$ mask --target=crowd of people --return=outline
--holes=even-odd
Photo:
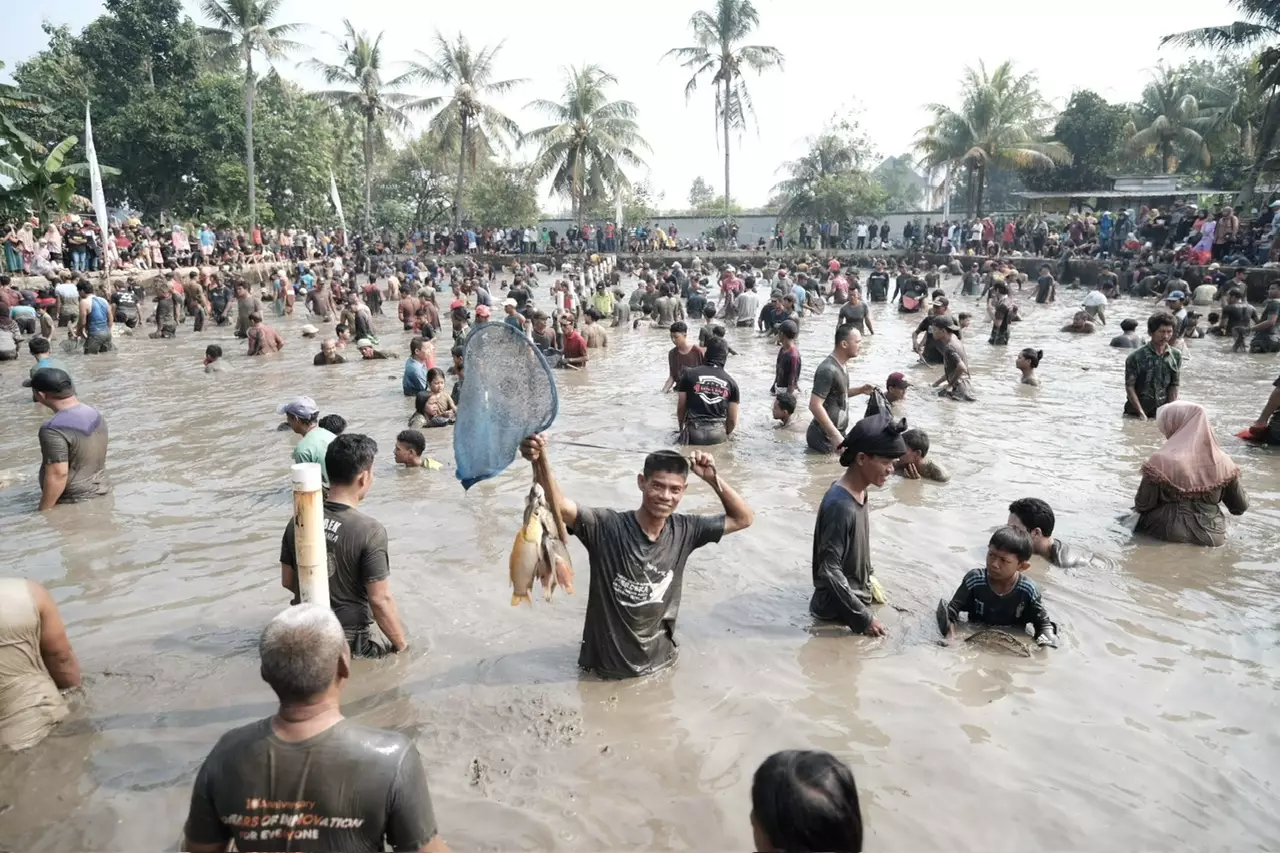
[[[33,360],[23,383],[54,416],[39,429],[41,511],[108,493],[108,416],[78,398],[71,369],[52,354],[60,332],[88,356],[111,352],[121,334],[160,340],[232,323],[248,357],[267,358],[289,346],[268,318],[306,311],[302,334],[317,370],[339,369],[348,361],[396,358],[382,341],[399,334],[408,337],[401,386],[410,415],[395,437],[394,461],[409,468],[439,469],[425,453],[424,430],[453,427],[461,410],[468,335],[488,322],[513,326],[558,369],[584,371],[613,335],[648,335],[671,344],[649,349],[667,365],[663,384],[684,451],[658,450],[644,458],[639,508],[625,511],[582,506],[562,490],[547,459],[554,442],[538,434],[520,444],[537,482],[589,555],[591,580],[579,666],[601,678],[631,678],[659,672],[677,662],[674,609],[690,553],[752,527],[753,509],[719,473],[707,448],[733,439],[743,397],[731,370],[735,341],[752,334],[777,342],[769,409],[779,429],[804,429],[808,451],[836,459],[843,470],[814,511],[810,614],[859,634],[882,636],[888,630],[876,615],[886,596],[875,576],[869,510],[870,491],[896,476],[944,484],[951,479],[929,434],[909,422],[907,371],[893,371],[880,383],[853,380],[864,336],[898,315],[916,330],[902,363],[933,365],[941,406],[979,399],[985,377],[972,375],[966,348],[985,317],[989,346],[1010,346],[1025,298],[1053,309],[1079,295],[1060,334],[1094,334],[1118,308],[1127,313],[1111,346],[1125,349],[1125,416],[1153,420],[1166,441],[1144,464],[1133,504],[1135,530],[1168,541],[1214,547],[1227,539],[1226,515],[1249,509],[1239,467],[1219,448],[1204,407],[1178,398],[1183,350],[1192,340],[1220,333],[1224,347],[1259,355],[1280,352],[1280,283],[1257,312],[1241,290],[1247,271],[1181,266],[1162,273],[1141,263],[1104,269],[1095,287],[1077,290],[1045,263],[1034,278],[1007,257],[956,256],[944,268],[881,256],[849,268],[828,253],[746,266],[615,261],[604,252],[550,270],[531,263],[508,270],[467,255],[451,263],[424,249],[404,259],[375,254],[361,271],[341,244],[306,245],[298,256],[280,260],[261,286],[211,263],[182,274],[165,264],[150,290],[128,277],[95,284],[78,266],[53,272],[50,287],[32,292],[0,279],[0,358],[16,359],[22,342]],[[420,756],[409,738],[344,721],[339,700],[354,657],[379,658],[405,651],[411,640],[391,590],[387,530],[359,508],[372,486],[377,443],[302,396],[280,404],[281,428],[299,435],[291,459],[321,466],[330,582],[329,607],[301,603],[293,521],[282,530],[279,580],[294,604],[270,622],[259,641],[262,677],[280,698],[275,716],[225,734],[199,770],[186,825],[187,850],[277,849],[295,842],[326,850],[443,849]],[[1059,629],[1028,570],[1035,556],[1057,567],[1083,567],[1105,560],[1059,538],[1053,509],[1042,498],[1010,495],[1009,515],[987,542],[985,564],[966,573],[936,611],[941,638],[977,625],[1006,629],[1042,647],[1056,646]],[[0,743],[16,749],[33,746],[68,712],[59,692],[81,681],[74,653],[49,594],[35,583],[0,581],[4,642],[0,644]],[[754,840],[760,850],[861,850],[861,818],[852,773],[831,755],[780,752],[758,769],[752,791]],[[829,350],[803,390],[798,337],[828,310],[839,314]],[[1279,380],[1245,438],[1280,445]],[[704,516],[677,512],[692,474],[716,495],[723,511]],[[1036,386],[1043,351],[1028,341],[1009,366],[1026,385]],[[228,357],[217,344],[207,347],[204,370],[220,374]],[[499,238],[526,243],[532,229],[513,229]],[[1195,308],[1214,309],[1204,327]],[[972,299],[971,313],[951,308]]]

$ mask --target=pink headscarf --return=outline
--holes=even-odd
[[[1213,436],[1205,410],[1199,404],[1183,401],[1175,401],[1162,406],[1157,412],[1156,425],[1166,438],[1166,444],[1141,466],[1143,473],[1157,483],[1169,486],[1185,496],[1203,494],[1224,486],[1239,475],[1239,468],[1221,449]]]

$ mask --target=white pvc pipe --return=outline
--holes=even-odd
[[[303,602],[329,606],[328,563],[325,538],[321,466],[316,463],[298,463],[291,466],[291,478],[294,492],[295,554],[300,597]]]

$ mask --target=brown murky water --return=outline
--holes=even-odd
[[[813,511],[839,466],[805,454],[802,430],[772,430],[767,417],[774,348],[744,330],[729,332],[740,354],[728,365],[743,387],[742,433],[718,453],[722,472],[754,506],[757,525],[690,560],[678,630],[682,659],[671,672],[624,685],[580,679],[575,667],[585,605],[586,553],[573,544],[582,592],[534,610],[510,608],[505,558],[530,477],[523,463],[465,495],[450,474],[395,470],[390,450],[411,409],[400,393],[400,361],[315,368],[297,316],[281,324],[289,348],[277,359],[247,359],[226,327],[168,342],[121,338],[117,355],[71,360],[84,400],[104,409],[112,430],[110,499],[34,514],[39,410],[28,402],[14,364],[0,365],[0,467],[10,484],[0,495],[7,571],[45,582],[60,604],[88,682],[71,718],[36,750],[0,762],[0,850],[170,850],[179,838],[194,771],[221,732],[272,712],[273,697],[257,675],[256,635],[289,598],[278,582],[278,541],[290,510],[288,468],[292,434],[275,433],[277,401],[305,392],[380,442],[375,484],[365,508],[389,528],[395,591],[414,649],[390,663],[357,662],[345,707],[351,717],[412,733],[424,755],[443,835],[457,849],[749,848],[749,778],[761,759],[776,749],[815,746],[851,763],[863,794],[870,849],[1275,849],[1280,843],[1276,818],[1280,505],[1278,457],[1228,437],[1255,418],[1278,368],[1274,357],[1227,355],[1219,340],[1197,342],[1187,356],[1182,397],[1207,404],[1222,444],[1241,465],[1253,505],[1217,551],[1137,541],[1116,520],[1130,505],[1140,463],[1159,442],[1153,425],[1121,420],[1123,352],[1106,347],[1110,333],[1072,338],[1055,331],[1070,314],[1070,292],[1059,308],[1029,308],[1008,349],[987,347],[981,330],[969,345],[979,404],[959,405],[913,390],[905,411],[932,435],[935,455],[956,475],[949,486],[896,480],[872,497],[874,563],[896,609],[881,610],[891,635],[880,641],[814,630],[806,611]],[[1046,497],[1058,512],[1060,536],[1113,558],[1115,570],[1031,570],[1062,630],[1062,648],[1026,658],[971,644],[939,648],[931,605],[982,559],[989,530],[1005,520],[1008,501],[1027,494]],[[562,410],[553,436],[628,449],[656,449],[672,437],[674,399],[661,396],[667,336],[622,331],[582,374],[562,374]],[[635,507],[638,454],[560,446],[552,454],[566,492],[582,504]],[[909,368],[910,321],[877,306],[876,327],[850,377],[879,383],[895,368],[931,382],[938,368]],[[808,321],[802,337],[806,383],[829,346],[834,316]],[[1027,343],[1045,349],[1041,388],[1019,386],[1013,357]],[[199,367],[204,345],[222,343],[232,370],[210,378]],[[695,483],[682,509],[712,511],[714,496]],[[451,461],[449,430],[429,435],[432,454]],[[408,338],[384,321],[384,340],[403,355]],[[1145,318],[1146,308],[1123,302],[1112,314]]]

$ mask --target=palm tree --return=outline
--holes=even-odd
[[[1280,106],[1277,102],[1277,88],[1280,84],[1280,38],[1280,4],[1272,0],[1231,0],[1231,4],[1239,10],[1243,19],[1230,24],[1203,28],[1167,35],[1161,41],[1161,45],[1173,44],[1191,47],[1208,47],[1223,50],[1250,50],[1262,47],[1256,59],[1254,74],[1265,104],[1256,137],[1250,169],[1236,201],[1236,207],[1246,209],[1251,203],[1263,162],[1268,158],[1280,123]]]
[[[778,216],[783,221],[822,220],[841,221],[879,212],[887,195],[861,167],[864,153],[853,139],[836,131],[830,130],[808,141],[808,151],[796,160],[784,163],[779,170],[788,176],[773,187],[775,196],[783,199]]]
[[[566,68],[562,102],[535,100],[527,106],[550,116],[555,123],[529,132],[521,140],[539,146],[531,172],[537,181],[552,174],[552,190],[570,197],[576,221],[581,224],[589,198],[601,198],[609,191],[630,188],[622,165],[641,167],[644,163],[637,151],[650,148],[638,132],[635,105],[629,101],[610,101],[604,89],[617,83],[616,78],[595,65]]]
[[[730,130],[744,130],[747,115],[754,119],[753,105],[742,75],[744,68],[758,73],[784,65],[784,55],[776,47],[741,44],[759,25],[758,13],[750,0],[717,0],[714,11],[697,11],[689,21],[697,42],[695,46],[672,49],[665,54],[683,60],[681,65],[694,71],[685,88],[686,101],[692,96],[701,79],[709,75],[712,84],[716,87],[715,114],[723,132],[725,167],[725,217],[730,214]]]
[[[246,164],[249,194],[249,228],[256,224],[256,195],[253,123],[257,81],[253,63],[255,54],[262,54],[270,65],[301,45],[285,38],[300,30],[301,24],[272,24],[283,0],[201,0],[201,9],[205,17],[213,21],[213,26],[201,27],[199,31],[204,42],[212,47],[215,59],[225,63],[244,63],[245,133]]]
[[[1211,158],[1203,133],[1211,123],[1211,119],[1201,117],[1198,101],[1190,90],[1190,80],[1180,72],[1160,66],[1156,69],[1150,82],[1144,87],[1140,100],[1133,108],[1133,121],[1128,147],[1134,154],[1157,154],[1160,159],[1162,173],[1168,174],[1176,170],[1179,161],[1178,151],[1185,152],[1186,156],[1197,157],[1205,167],[1210,166]]]
[[[505,140],[519,141],[522,132],[514,121],[485,101],[489,96],[505,94],[527,80],[521,79],[494,81],[494,62],[503,44],[474,51],[463,34],[451,43],[438,32],[435,36],[435,53],[431,56],[419,51],[425,62],[410,62],[411,74],[424,82],[440,84],[453,90],[447,103],[444,97],[425,98],[407,106],[411,109],[440,109],[430,123],[430,129],[444,149],[459,151],[457,179],[454,194],[454,227],[461,225],[465,172],[468,161],[474,171],[479,160],[493,155],[495,147],[505,152],[509,150]]]
[[[1072,162],[1071,154],[1061,142],[1038,142],[1048,131],[1052,116],[1037,88],[1034,74],[1016,75],[1011,61],[1005,61],[989,74],[982,61],[977,68],[966,68],[962,88],[965,97],[958,111],[939,103],[926,106],[935,118],[922,131],[914,146],[921,155],[921,165],[930,169],[942,167],[964,167],[970,175],[970,214],[980,215],[987,172],[993,168],[1047,168]]]
[[[383,60],[381,50],[382,32],[372,39],[366,31],[356,31],[349,20],[344,20],[345,36],[341,43],[341,62],[335,65],[316,60],[309,61],[307,65],[322,76],[327,84],[342,87],[315,94],[351,115],[358,116],[363,122],[364,190],[364,232],[370,232],[372,215],[371,192],[375,141],[381,137],[384,128],[389,125],[398,129],[406,129],[410,123],[403,107],[416,100],[414,96],[396,91],[414,75],[411,71],[387,81],[382,80]]]

